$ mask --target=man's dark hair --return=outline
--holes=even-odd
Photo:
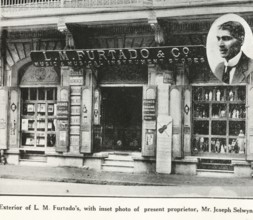
[[[230,21],[226,22],[218,26],[218,29],[223,30],[225,30],[229,31],[232,36],[237,39],[241,41],[243,41],[245,35],[245,31],[243,25],[240,23],[236,21]]]

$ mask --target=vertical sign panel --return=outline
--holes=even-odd
[[[1,110],[0,119],[0,149],[7,149],[7,115],[8,91],[6,89],[2,88],[0,90],[0,112]]]
[[[142,118],[143,116],[142,137],[142,155],[145,156],[155,156],[156,146],[156,123],[157,111],[156,113],[157,105],[156,107],[157,99],[157,87],[155,86],[144,86],[143,89],[143,111]]]
[[[156,172],[159,173],[164,173],[169,174],[171,173],[172,155],[172,118],[169,116],[164,115],[160,115],[159,117],[158,115],[157,126],[157,146],[156,165]]]
[[[91,130],[92,122],[92,113],[91,115],[92,109],[92,87],[88,86],[84,86],[86,87],[82,87],[81,110],[81,147],[80,152],[83,153],[91,153],[92,151],[92,128]]]
[[[93,116],[94,120],[92,121],[94,121],[94,125],[100,125],[100,117],[101,113],[100,113],[101,97],[101,93],[99,88],[98,88],[94,90],[94,111]]]
[[[9,147],[12,148],[17,148],[18,146],[18,138],[19,130],[18,132],[19,122],[18,116],[19,114],[19,89],[17,88],[10,88],[9,92],[10,96],[9,103],[8,109],[9,107],[9,127],[8,125],[9,131]]]
[[[68,151],[69,143],[69,87],[59,87],[58,92],[57,112],[57,128],[58,132],[57,139],[56,151],[59,152],[66,152]]]

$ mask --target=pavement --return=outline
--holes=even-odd
[[[244,188],[253,186],[253,179],[249,177],[249,178],[242,177],[238,178],[230,177],[225,178],[217,177],[202,177],[195,175],[187,175],[165,174],[149,173],[151,174],[137,173],[104,172],[100,171],[100,172],[90,169],[86,167],[81,168],[73,167],[58,167],[38,166],[16,165],[7,165],[0,165],[0,178],[11,179],[31,180],[42,181],[61,182],[76,183],[95,184],[99,184],[106,185],[104,184],[117,185],[128,185],[151,186],[215,186],[240,187]]]

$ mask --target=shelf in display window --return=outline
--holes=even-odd
[[[211,117],[211,120],[214,121],[227,121],[227,117]]]
[[[46,116],[45,113],[41,112],[38,112],[37,115],[37,117],[35,117],[39,120],[40,119],[45,119]]]
[[[192,136],[196,137],[201,138],[199,137],[209,138],[209,135],[195,134]]]
[[[227,103],[232,104],[245,104],[246,102],[245,101],[241,101],[241,99],[239,102],[239,100],[237,101],[227,101]]]
[[[56,131],[47,131],[47,134],[56,134]]]
[[[229,101],[222,101],[208,100],[193,100],[195,104],[196,103],[221,103],[222,104],[223,103],[224,104],[228,102]]]
[[[222,135],[209,135],[205,134],[207,135],[194,134],[193,136],[195,137],[199,137],[210,138],[208,137],[215,138],[223,138],[225,139],[230,136]]]
[[[37,137],[45,137],[45,133],[43,132],[38,132],[37,135]]]
[[[209,121],[209,118],[196,117],[192,118],[197,121]]]
[[[38,148],[28,146],[24,145],[23,145],[18,149],[21,151],[44,151],[44,148],[43,150]]]
[[[193,137],[197,138],[195,137],[199,138],[204,137],[202,138],[207,138],[211,137],[213,139],[221,138],[225,139],[229,138],[227,139],[237,139],[238,137],[239,136],[231,135],[228,136],[224,135],[210,135],[212,136],[208,135],[194,134]]]
[[[247,119],[245,118],[229,118],[229,121],[245,121]]]
[[[247,102],[243,101],[239,100],[240,101],[228,101],[230,100],[224,101],[217,101],[211,100],[213,101],[205,100],[194,100],[192,101],[196,104],[200,103],[201,104],[207,103],[206,104],[212,103],[210,104],[229,104],[227,103],[232,104],[244,104]]]
[[[22,115],[22,119],[33,119],[38,118],[34,116],[36,115],[23,115],[22,113],[21,117]]]
[[[34,134],[36,132],[34,130],[28,131],[30,130],[25,130],[27,131],[22,131],[22,134]]]

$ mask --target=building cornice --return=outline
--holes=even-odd
[[[241,1],[241,4],[237,3],[240,1],[233,1],[227,4],[221,4],[210,2],[211,3],[186,5],[174,7],[165,6],[161,7],[150,7],[152,8],[144,7],[120,9],[116,8],[112,9],[94,9],[64,8],[55,8],[39,11],[35,11],[31,10],[30,17],[28,12],[22,14],[22,12],[16,13],[2,13],[2,17],[0,24],[3,27],[20,27],[24,26],[45,25],[57,25],[60,18],[64,17],[65,23],[79,23],[87,25],[91,25],[123,23],[148,21],[151,11],[155,13],[158,19],[165,19],[179,17],[195,16],[216,15],[230,13],[248,13],[252,12],[253,2],[251,1]]]

